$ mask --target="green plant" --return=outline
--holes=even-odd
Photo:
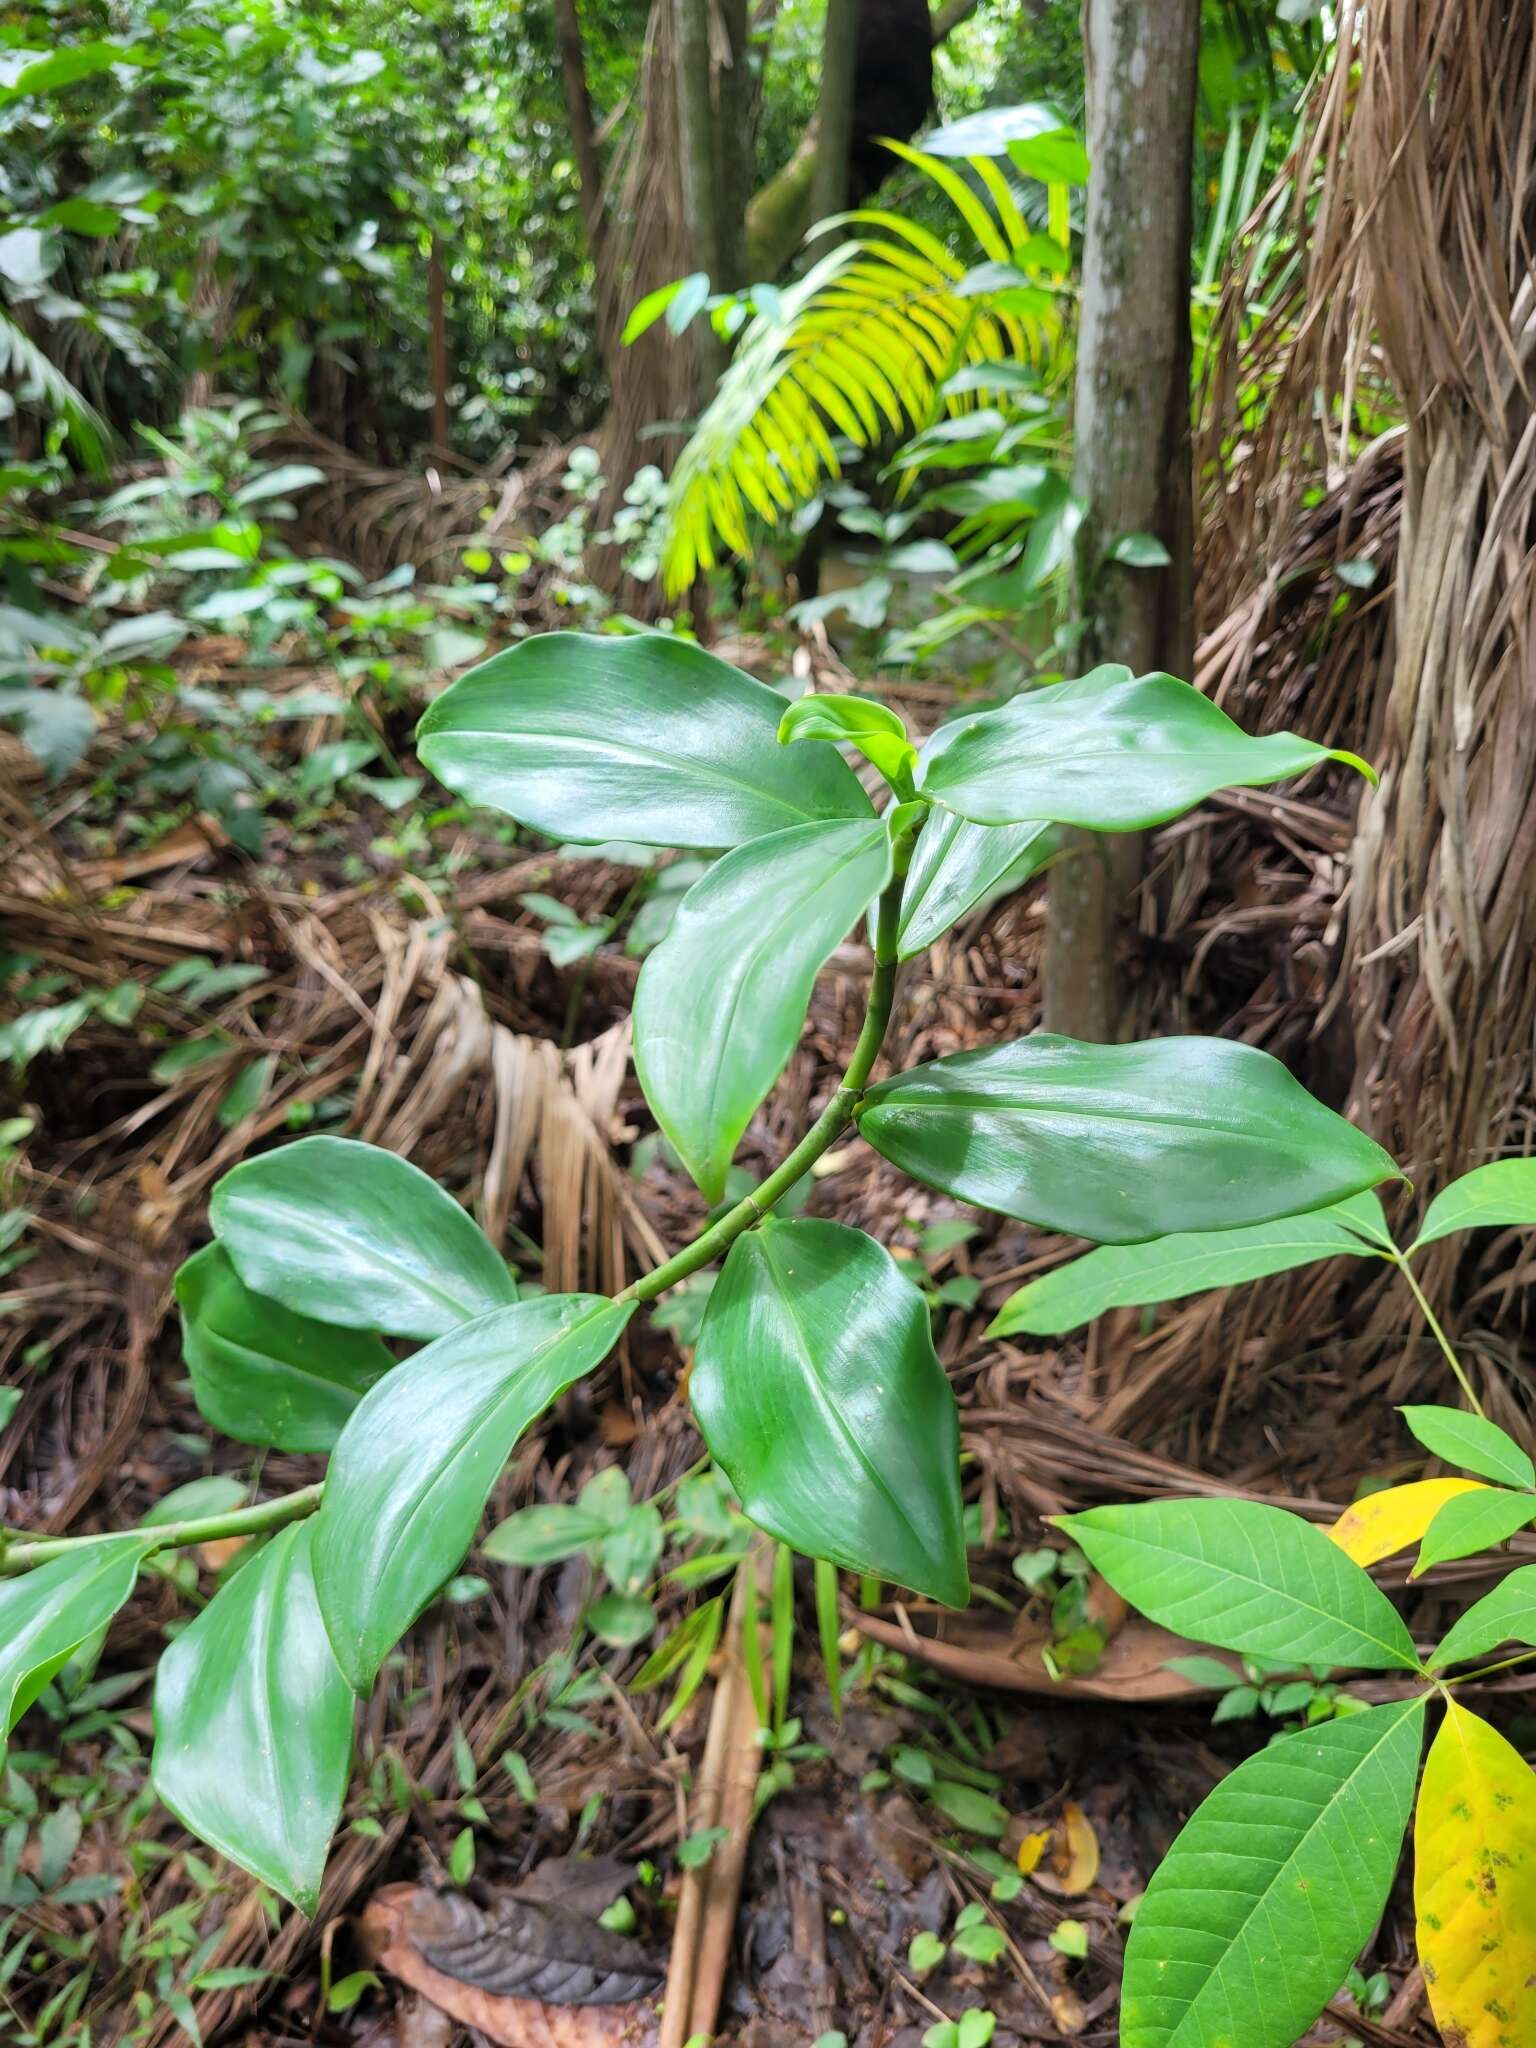
[[[567,1387],[602,1363],[639,1307],[718,1263],[698,1339],[690,1391],[703,1435],[746,1516],[815,1559],[822,1641],[836,1637],[833,1564],[960,1604],[968,1594],[956,1403],[933,1346],[930,1305],[880,1243],[843,1223],[775,1212],[850,1127],[899,1167],[963,1200],[1110,1243],[1266,1220],[1355,1198],[1397,1171],[1379,1146],[1311,1097],[1276,1060],[1243,1044],[1193,1039],[1104,1047],[1043,1035],[939,1060],[874,1082],[901,964],[971,901],[974,874],[1025,820],[1129,831],[1179,814],[1221,786],[1265,784],[1340,756],[1289,733],[1251,739],[1185,683],[1108,668],[953,723],[919,752],[886,707],[843,697],[793,705],[678,636],[531,638],[467,675],[435,701],[418,731],[422,761],[456,791],[560,842],[631,842],[717,854],[644,962],[635,1008],[637,1066],[658,1125],[716,1213],[686,1247],[612,1297],[528,1293],[467,1213],[430,1178],[395,1154],[339,1137],[308,1137],[244,1160],[212,1192],[213,1240],[177,1283],[195,1395],[205,1414],[241,1440],[330,1455],[325,1477],[293,1493],[95,1538],[7,1537],[0,1601],[0,1719],[8,1727],[122,1604],[152,1556],[219,1536],[252,1538],[216,1593],[160,1660],[153,1781],[165,1802],[202,1838],[311,1911],[348,1782],[354,1706],[417,1616],[459,1572],[496,1479],[522,1433]],[[727,1203],[736,1146],[796,1045],[817,970],[868,910],[875,958],[866,1017],[846,1072],[819,1115],[771,1173]],[[556,1539],[594,1548],[621,1599],[655,1540],[652,1519],[616,1497],[577,1505]],[[804,1752],[784,1707],[792,1584],[782,1548],[772,1570],[773,1658],[755,1687],[771,1721],[769,1790]],[[995,1839],[1007,1814],[981,1785],[937,1774],[929,1795],[960,1828]],[[891,788],[879,813],[841,754],[844,743],[866,755]],[[1282,1647],[1345,1664],[1354,1639]]]

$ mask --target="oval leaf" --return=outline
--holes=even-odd
[[[1536,1160],[1527,1158],[1496,1161],[1475,1169],[1448,1186],[1430,1203],[1414,1249],[1466,1228],[1536,1225]]]
[[[710,1297],[689,1384],[702,1434],[752,1520],[799,1551],[962,1605],[968,1591],[961,1513],[958,1427],[953,1393],[933,1348],[927,1307],[884,1248],[860,1231],[826,1220],[769,1221],[736,1240]]]
[[[353,1413],[336,1445],[316,1526],[314,1566],[320,1606],[339,1664],[355,1691],[367,1691],[383,1659],[459,1564],[468,1549],[490,1490],[521,1433],[567,1386],[597,1365],[617,1340],[634,1307],[589,1295],[551,1295],[495,1311],[430,1344],[376,1385]]]
[[[1342,1981],[1380,1916],[1396,1869],[1414,1793],[1425,1703],[1422,1698],[1379,1706],[1285,1736],[1242,1763],[1217,1786],[1180,1833],[1140,1900],[1127,1949],[1121,2016],[1121,2048],[1287,2048],[1305,2033]]]
[[[1352,1504],[1326,1533],[1357,1564],[1366,1568],[1420,1541],[1446,1502],[1466,1492],[1487,1490],[1477,1481],[1444,1477],[1380,1490]]]
[[[314,1912],[330,1840],[345,1796],[352,1748],[353,1697],[333,1654],[317,1605],[311,1567],[312,1521],[283,1528],[231,1577],[162,1657],[156,1679],[153,1778],[157,1795],[195,1835],[309,1914]]]
[[[1434,1669],[1478,1658],[1510,1641],[1536,1646],[1536,1564],[1513,1570],[1499,1585],[1460,1617],[1440,1642],[1428,1663]]]
[[[1040,818],[1102,831],[1137,830],[1174,819],[1221,788],[1269,785],[1333,758],[1371,774],[1358,758],[1287,733],[1251,738],[1198,690],[1166,674],[1124,679],[1120,668],[1104,668],[1083,678],[1024,693],[998,710],[956,720],[941,728],[925,749],[922,791],[962,816],[990,825]]]
[[[1160,1303],[1218,1287],[1229,1287],[1335,1256],[1381,1256],[1362,1233],[1387,1229],[1378,1197],[1367,1192],[1329,1208],[1226,1231],[1182,1233],[1127,1246],[1104,1246],[1027,1283],[1005,1302],[987,1331],[988,1336],[1066,1333],[1112,1308]]]
[[[682,900],[669,933],[644,961],[634,1007],[636,1072],[658,1123],[709,1201],[719,1201],[730,1161],[751,1117],[781,1073],[800,1035],[817,972],[890,877],[891,849],[883,822],[799,826],[740,847],[719,860]]]
[[[1431,1746],[1420,1790],[1415,1836],[1415,1900],[1418,1947],[1433,2016],[1445,2040],[1462,2048],[1515,2048],[1536,2038],[1536,1778],[1519,1753],[1491,1726],[1453,1700]]]
[[[1536,1495],[1481,1487],[1448,1500],[1436,1513],[1427,1530],[1411,1576],[1416,1577],[1434,1565],[1455,1560],[1497,1547],[1536,1519]]]
[[[132,1593],[137,1573],[152,1544],[139,1535],[126,1535],[83,1546],[0,1584],[0,1758],[11,1728],[83,1642],[105,1626]]]
[[[1061,845],[1061,829],[1054,825],[1033,820],[998,828],[976,825],[940,808],[931,810],[918,838],[904,890],[898,936],[898,959],[912,959],[979,904],[1022,884],[1044,867]]]
[[[416,1338],[433,1338],[515,1299],[515,1286],[504,1262],[469,1215],[423,1171],[391,1151],[354,1140],[316,1135],[240,1163],[215,1185],[210,1204],[211,1225],[246,1286],[322,1322]]]
[[[784,698],[696,646],[670,635],[600,636],[562,633],[534,637],[474,668],[435,700],[418,727],[419,757],[447,786],[477,803],[495,807],[557,840],[596,842],[613,839],[686,848],[724,848],[811,821],[869,817],[872,808],[847,764],[830,748],[789,754],[776,740]]]
[[[1045,1033],[940,1059],[870,1088],[857,1117],[861,1131],[877,1150],[913,1176],[960,1198],[1037,1225],[1110,1243],[1135,1242],[1177,1231],[1223,1230],[1329,1205],[1398,1173],[1388,1154],[1357,1129],[1316,1101],[1276,1058],[1246,1045],[1210,1038],[1175,1038],[1130,1045],[1099,1045]]]
[[[1500,1484],[1528,1489],[1536,1486],[1536,1464],[1506,1433],[1483,1417],[1450,1407],[1428,1405],[1405,1405],[1399,1410],[1412,1434],[1432,1453],[1450,1463]]]
[[[1186,1499],[1099,1508],[1058,1520],[1116,1592],[1156,1623],[1199,1640],[1294,1667],[1318,1665],[1378,1669],[1419,1667],[1412,1639],[1387,1597],[1321,1530],[1285,1511],[1262,1503],[1221,1499]]]
[[[328,1452],[360,1396],[396,1363],[393,1356],[377,1336],[315,1321],[245,1288],[223,1247],[215,1241],[185,1262],[176,1275],[175,1292],[181,1315],[183,1350],[199,1412],[217,1429],[236,1440],[299,1453]]]

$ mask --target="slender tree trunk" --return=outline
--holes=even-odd
[[[752,187],[757,113],[750,62],[750,28],[747,0],[721,0],[720,10],[726,34],[727,52],[715,75],[715,102],[721,166],[721,206],[717,283],[721,289],[734,290],[749,282],[746,255],[746,214]]]
[[[561,62],[568,120],[578,173],[589,256],[596,263],[603,229],[601,169],[587,80],[578,0],[554,0],[554,17]]]
[[[859,0],[826,0],[812,195],[812,215],[817,221],[844,211],[848,203],[859,12]]]
[[[1090,163],[1075,398],[1073,491],[1086,508],[1076,550],[1076,607],[1081,629],[1077,668],[1122,661],[1138,674],[1162,668],[1186,678],[1192,670],[1192,490],[1189,437],[1192,134],[1200,0],[1083,0]],[[1050,884],[1043,999],[1045,1028],[1105,1042],[1119,1034],[1116,934],[1140,878],[1141,848],[1136,836],[1074,833]],[[1128,533],[1154,534],[1171,558],[1165,569],[1131,568],[1104,559],[1118,537]]]
[[[450,436],[448,397],[449,365],[445,297],[445,276],[439,239],[434,232],[431,242],[428,269],[430,372],[432,407],[431,452],[442,457],[450,452]]]
[[[721,229],[722,171],[712,86],[709,28],[710,0],[673,0],[676,28],[678,108],[684,212],[693,262],[715,282],[722,276],[725,252]],[[723,348],[707,321],[701,318],[693,326],[701,386],[707,388],[718,376],[724,361]]]

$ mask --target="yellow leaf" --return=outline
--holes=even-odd
[[[1060,1880],[1059,1888],[1062,1893],[1072,1895],[1088,1892],[1097,1880],[1100,1864],[1100,1846],[1094,1828],[1080,1805],[1068,1800],[1063,1806],[1052,1862]]]
[[[1419,1951],[1433,2015],[1445,2041],[1459,2048],[1529,2048],[1536,2035],[1536,1775],[1507,1741],[1481,1718],[1452,1701],[1429,1754],[1420,1791],[1415,1836],[1415,1893]]]
[[[1037,1868],[1050,1841],[1050,1833],[1042,1831],[1028,1834],[1021,1840],[1017,1853],[1017,1866],[1021,1875],[1029,1875]]]
[[[1420,1542],[1440,1508],[1450,1499],[1471,1490],[1486,1490],[1480,1482],[1462,1478],[1439,1478],[1391,1488],[1370,1495],[1351,1505],[1326,1533],[1355,1562],[1364,1568]]]

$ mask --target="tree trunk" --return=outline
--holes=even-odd
[[[431,414],[431,451],[434,456],[446,456],[450,451],[449,407],[448,402],[449,365],[445,297],[445,276],[439,237],[434,233],[431,240],[428,271]]]
[[[568,121],[578,173],[589,257],[596,263],[603,230],[601,170],[586,73],[578,0],[554,0],[554,17],[561,62]]]
[[[708,274],[713,285],[721,278],[724,259],[722,228],[722,159],[719,145],[711,73],[710,0],[673,0],[676,25],[678,120],[684,217],[693,267]],[[718,377],[724,362],[723,346],[705,318],[699,318],[692,325],[702,398]]]
[[[859,0],[826,0],[822,56],[822,71],[816,118],[816,143],[812,189],[813,220],[826,219],[845,210],[848,205],[850,156],[853,124],[854,80],[858,35]]]
[[[1086,508],[1076,547],[1075,603],[1081,633],[1076,666],[1082,673],[1103,662],[1123,662],[1138,674],[1160,669],[1188,678],[1193,667],[1193,561],[1189,322],[1192,142],[1200,0],[1084,0],[1083,16],[1090,162],[1075,392],[1073,492]],[[1117,930],[1140,878],[1141,852],[1137,836],[1074,833],[1050,881],[1042,1017],[1047,1029],[1100,1042],[1118,1037]],[[1127,533],[1152,533],[1169,553],[1166,568],[1134,568],[1105,560],[1116,539]]]

